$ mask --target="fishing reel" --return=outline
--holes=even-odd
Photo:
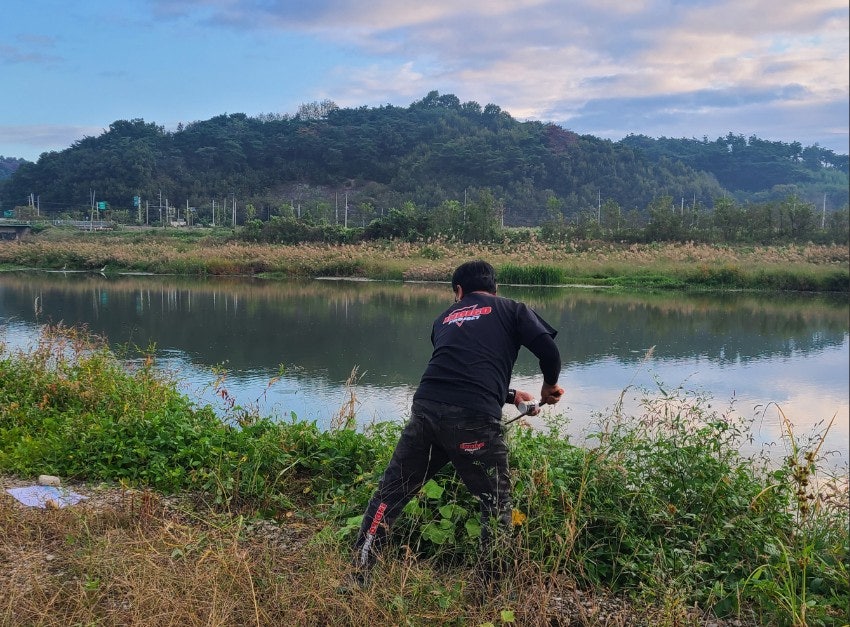
[[[517,406],[518,410],[524,415],[532,414],[539,408],[540,404],[538,400],[532,399],[533,400],[521,401]]]
[[[504,423],[507,426],[523,417],[533,413],[540,407],[540,402],[537,400],[529,400],[525,401],[521,401],[517,406],[517,409],[522,413]]]

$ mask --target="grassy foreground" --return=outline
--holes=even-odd
[[[548,433],[513,427],[509,432],[515,503],[514,526],[504,552],[513,570],[485,603],[471,583],[478,537],[477,505],[450,472],[425,485],[395,526],[394,541],[372,587],[349,596],[336,593],[347,569],[348,547],[365,503],[390,455],[400,425],[384,424],[354,430],[354,396],[328,432],[296,419],[281,423],[239,411],[226,424],[208,407],[196,406],[144,356],[131,363],[120,360],[102,343],[75,329],[45,328],[38,346],[28,351],[0,349],[0,474],[18,481],[44,473],[112,487],[101,489],[114,497],[62,509],[27,509],[0,492],[0,623],[12,625],[157,625],[162,624],[297,625],[450,624],[457,625],[690,624],[843,625],[848,623],[848,508],[846,479],[819,476],[821,436],[801,442],[787,423],[788,462],[779,469],[738,453],[749,428],[710,408],[708,400],[679,389],[648,394],[640,417],[623,416],[618,407],[601,417],[596,447],[577,447],[559,435],[557,422]]]
[[[534,284],[580,284],[632,287],[724,289],[757,289],[850,292],[850,254],[846,246],[833,245],[743,246],[717,246],[702,244],[614,244],[589,241],[554,244],[538,241],[534,229],[512,231],[501,244],[466,244],[442,241],[415,243],[392,241],[343,245],[309,244],[290,246],[240,242],[231,233],[199,230],[157,229],[111,233],[86,233],[53,228],[19,242],[0,241],[0,263],[6,267],[97,271],[105,267],[106,273],[124,271],[170,274],[259,275],[274,277],[336,276],[400,280],[448,280],[456,265],[473,258],[483,258],[495,265],[501,283]]]

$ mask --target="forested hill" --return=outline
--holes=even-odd
[[[0,182],[1,182],[11,177],[14,172],[27,161],[23,159],[0,156]]]
[[[625,210],[644,211],[653,199],[666,195],[679,202],[711,207],[717,197],[731,196],[740,201],[769,200],[793,193],[805,200],[838,209],[848,203],[848,157],[814,146],[809,147],[731,135],[714,140],[660,139],[631,135],[618,143],[575,133],[554,124],[516,120],[495,104],[462,103],[455,95],[432,93],[406,107],[340,108],[330,101],[303,105],[295,115],[270,114],[253,117],[238,113],[190,123],[170,133],[156,124],[137,119],[115,121],[101,136],[84,138],[67,149],[43,154],[36,163],[24,163],[0,188],[3,210],[26,204],[32,193],[45,215],[86,210],[94,195],[114,209],[132,209],[134,195],[154,204],[167,197],[172,204],[204,208],[216,201],[256,207],[263,215],[285,208],[351,202],[365,215],[411,203],[426,210],[448,200],[464,201],[466,195],[488,189],[503,207],[505,224],[536,224],[554,211],[568,217],[612,200]]]

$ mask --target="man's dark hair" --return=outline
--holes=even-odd
[[[458,285],[462,287],[464,295],[476,291],[485,291],[492,294],[496,294],[496,280],[494,268],[488,263],[484,261],[478,260],[464,263],[457,268],[453,274],[452,279],[452,288],[454,292]]]

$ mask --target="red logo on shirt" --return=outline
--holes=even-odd
[[[471,305],[454,311],[444,318],[443,324],[457,324],[457,326],[461,326],[464,322],[477,319],[481,316],[490,314],[492,312],[492,308],[488,306],[483,307],[479,307],[475,305]]]

